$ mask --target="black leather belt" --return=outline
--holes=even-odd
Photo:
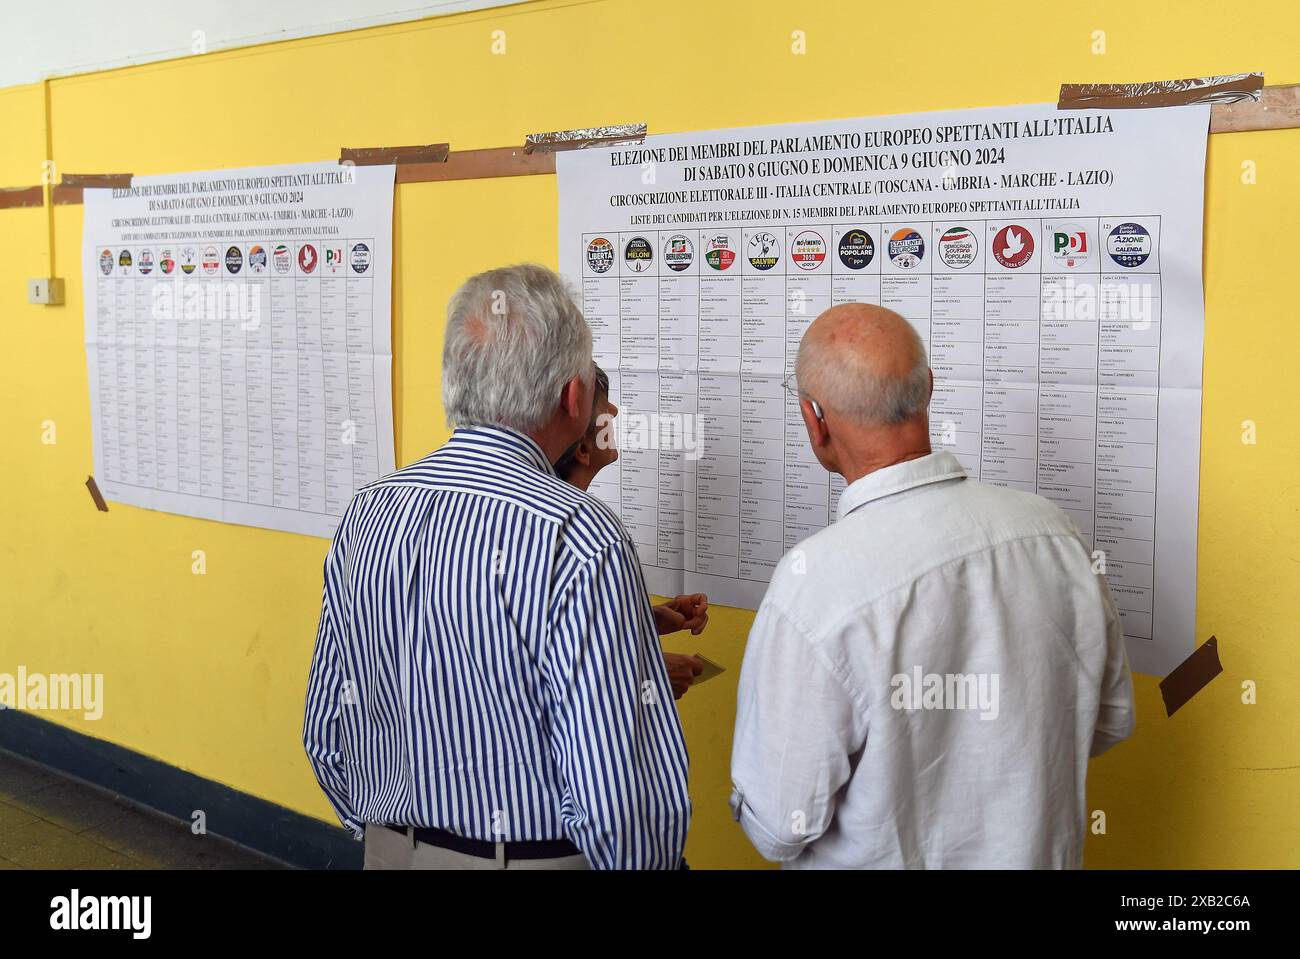
[[[384,824],[387,828],[409,839],[412,829],[415,841],[480,858],[496,860],[496,843],[462,837],[440,829],[424,827],[410,827]],[[568,839],[538,841],[510,841],[503,843],[505,860],[533,860],[559,858],[581,855],[581,851]]]

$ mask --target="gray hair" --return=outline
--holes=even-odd
[[[924,344],[912,325],[907,323],[910,358],[908,372],[902,377],[882,376],[874,364],[854,352],[835,347],[815,338],[801,343],[796,360],[796,384],[800,392],[827,408],[863,425],[896,425],[927,411],[930,391],[929,370]]]
[[[449,425],[499,425],[530,432],[543,426],[556,410],[563,385],[577,376],[589,385],[594,376],[591,332],[568,285],[558,274],[537,264],[523,264],[486,271],[465,281],[449,302],[442,365],[442,398]]]

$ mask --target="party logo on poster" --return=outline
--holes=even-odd
[[[1126,222],[1115,227],[1110,233],[1107,239],[1107,251],[1111,258],[1120,266],[1130,268],[1141,266],[1149,258],[1153,248],[1152,237],[1145,227],[1135,222]]]
[[[625,263],[628,269],[635,273],[643,273],[651,269],[653,261],[653,247],[645,237],[637,236],[629,240],[625,246],[624,255]]]
[[[368,246],[363,243],[357,243],[352,246],[351,253],[351,266],[354,272],[358,274],[363,274],[369,269],[371,262],[371,252]]]
[[[165,249],[160,252],[159,263],[160,271],[165,275],[170,275],[175,271],[176,263],[173,253],[170,249]]]
[[[848,231],[841,237],[838,246],[838,253],[841,263],[850,270],[861,270],[870,264],[874,257],[874,241],[870,234],[863,230],[854,228]]]
[[[283,275],[290,273],[292,266],[292,257],[288,245],[284,243],[279,243],[274,246],[272,253],[272,262],[276,272]]]
[[[800,269],[806,271],[812,271],[818,269],[826,259],[826,243],[823,237],[815,231],[807,230],[798,234],[794,239],[790,253],[792,262]]]
[[[186,247],[181,250],[179,263],[182,273],[188,276],[193,274],[197,268],[198,260],[198,254],[194,247]]]
[[[608,273],[614,262],[614,247],[611,241],[603,237],[596,237],[589,242],[586,249],[586,257],[589,268],[595,273],[600,274]]]
[[[764,271],[772,269],[779,261],[780,253],[780,244],[778,239],[772,232],[762,231],[751,235],[747,247],[747,257],[752,267],[757,270]]]
[[[126,275],[130,274],[133,264],[133,257],[130,249],[122,249],[119,254],[118,259],[119,270],[121,275]]]
[[[1086,230],[1076,224],[1068,223],[1050,230],[1051,252],[1054,260],[1058,266],[1068,269],[1075,269],[1087,262],[1090,257],[1091,249]]]
[[[137,259],[137,268],[140,274],[146,276],[152,273],[154,266],[154,259],[151,249],[145,248],[140,250]]]
[[[115,265],[113,253],[110,249],[104,249],[101,253],[99,259],[99,265],[102,273],[106,276],[110,275],[113,271]]]
[[[897,230],[891,235],[888,244],[888,255],[890,260],[896,267],[906,270],[916,269],[923,260],[925,249],[924,239],[918,231],[909,227],[905,227]]]
[[[725,271],[732,266],[736,258],[736,252],[733,248],[731,238],[724,234],[718,234],[711,237],[707,242],[704,257],[705,263],[711,268],[717,271]]]
[[[665,245],[663,256],[665,264],[672,270],[676,272],[681,272],[689,269],[693,261],[693,244],[689,238],[681,234],[676,234],[669,237]]]
[[[342,248],[330,246],[323,246],[321,250],[321,258],[323,262],[322,268],[323,272],[333,275],[337,275],[343,268],[343,263],[344,257]]]
[[[992,249],[995,258],[1000,265],[1007,269],[1018,269],[1030,261],[1034,251],[1034,243],[1031,232],[1025,227],[1018,225],[1008,225],[999,230],[994,238]]]
[[[243,266],[243,253],[240,247],[231,245],[227,250],[225,256],[225,265],[228,272],[233,275],[239,273]]]
[[[266,248],[259,244],[254,244],[249,248],[247,260],[249,272],[253,274],[262,274],[266,272],[268,264]]]
[[[945,231],[938,239],[938,253],[942,262],[951,269],[959,270],[967,268],[974,262],[978,254],[977,240],[973,231],[963,226],[956,226]]]
[[[212,275],[217,273],[220,268],[219,250],[214,246],[209,246],[204,249],[201,262],[202,268],[206,274]]]
[[[299,249],[297,258],[300,271],[305,274],[312,274],[318,265],[318,255],[315,247],[311,244],[303,244]]]

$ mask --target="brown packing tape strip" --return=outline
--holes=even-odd
[[[105,512],[109,511],[107,504],[92,474],[86,481],[86,485],[99,511]]]
[[[37,186],[17,187],[0,189],[0,209],[9,209],[44,206],[44,192],[42,187]]]
[[[61,176],[59,186],[66,187],[95,188],[118,188],[131,186],[133,174],[70,174],[66,173]]]
[[[623,143],[640,143],[646,138],[648,128],[646,123],[633,123],[532,134],[525,136],[524,153],[545,152],[557,152]]]
[[[1168,716],[1171,716],[1222,671],[1218,653],[1216,636],[1212,636],[1159,683]]]
[[[1210,133],[1227,133],[1300,128],[1300,84],[1265,86],[1259,102],[1246,101],[1214,105],[1211,110]]]
[[[358,166],[418,163],[445,163],[451,148],[447,143],[390,147],[345,148],[341,150],[339,163],[349,162]]]
[[[427,164],[410,164],[396,167],[396,183],[410,183],[549,174],[555,174],[555,157],[553,153],[525,153],[522,148],[500,148],[451,152],[445,163]]]
[[[1232,103],[1244,100],[1259,101],[1264,80],[1262,72],[1231,75],[1136,83],[1062,84],[1057,109],[1111,109],[1163,107],[1205,103],[1214,104]]]

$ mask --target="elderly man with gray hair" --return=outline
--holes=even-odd
[[[419,461],[359,490],[346,511],[326,560],[324,599],[308,691],[303,740],[318,780],[342,823],[365,840],[366,868],[539,869],[680,868],[690,814],[684,741],[635,548],[616,516],[600,502],[557,476],[552,464],[589,429],[595,392],[591,332],[562,279],[546,268],[525,265],[489,271],[467,280],[450,302],[443,357],[443,404],[455,431],[447,443]]]
[[[931,450],[927,408],[933,385],[922,342],[904,318],[881,307],[852,304],[833,307],[812,323],[799,348],[794,386],[809,441],[819,462],[847,482],[833,524],[799,544],[778,564],[750,634],[743,664],[732,758],[733,813],[762,855],[795,868],[1076,868],[1082,865],[1087,761],[1131,734],[1135,713],[1119,615],[1089,549],[1066,514],[1042,497],[970,480],[952,452]]]

